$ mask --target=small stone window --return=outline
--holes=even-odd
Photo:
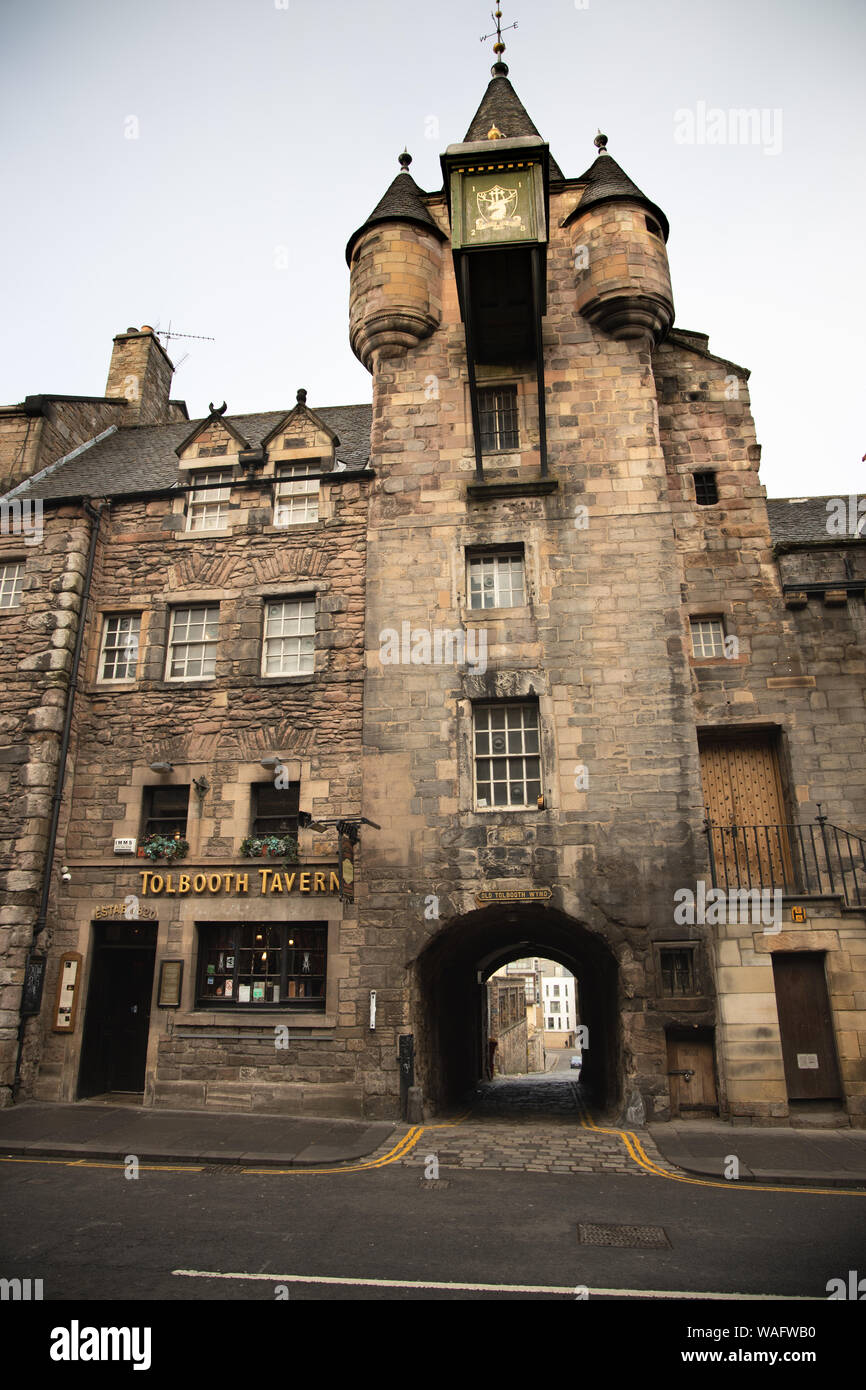
[[[680,947],[662,947],[659,951],[659,961],[663,995],[667,997],[692,996],[696,994],[695,955],[694,947],[688,945]]]
[[[724,624],[721,617],[691,617],[690,622],[693,652],[694,657],[700,659],[725,657],[725,639]]]
[[[695,493],[695,499],[698,505],[707,506],[717,504],[719,499],[715,470],[703,470],[693,473]]]
[[[24,563],[17,563],[0,564],[0,609],[14,608],[20,605],[23,588],[24,570]]]
[[[105,615],[104,619],[99,664],[99,680],[117,682],[135,680],[138,657],[141,618],[139,614]]]
[[[482,452],[486,453],[518,449],[519,445],[519,436],[516,386],[481,387],[478,394]]]
[[[467,586],[470,608],[474,610],[521,606],[525,604],[524,559],[522,547],[498,552],[469,553],[467,557]]]
[[[173,838],[177,835],[186,839],[189,796],[189,784],[185,785],[149,786],[144,788],[143,815],[143,836],[158,834],[168,838]]]
[[[284,787],[269,783],[252,784],[252,836],[260,838],[271,836],[291,836],[297,838],[300,783],[291,783]]]
[[[663,239],[663,236],[661,228],[657,222],[649,216],[645,216],[645,224],[650,233],[662,239]]]

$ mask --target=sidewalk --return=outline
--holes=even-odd
[[[721,1120],[679,1121],[649,1125],[648,1130],[660,1152],[671,1165],[700,1176],[720,1178],[731,1172],[730,1157],[738,1159],[738,1178],[739,1182],[832,1186],[866,1186],[866,1129],[821,1130],[798,1128],[733,1126]]]
[[[142,1162],[219,1163],[304,1167],[345,1162],[365,1157],[384,1144],[394,1132],[395,1123],[243,1113],[206,1113],[202,1111],[172,1111],[111,1104],[56,1104],[28,1102],[0,1110],[0,1155],[122,1160],[132,1154]]]

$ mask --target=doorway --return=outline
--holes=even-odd
[[[712,1028],[669,1028],[666,1033],[668,1074],[670,1084],[671,1118],[703,1117],[718,1113],[718,1100],[715,1073],[714,1048],[714,1033]]]
[[[150,1012],[156,952],[156,925],[112,921],[94,927],[93,954],[83,1036],[78,1095],[82,1098],[114,1092],[144,1093]]]
[[[772,957],[773,973],[788,1100],[841,1100],[842,1093],[830,1004],[825,975],[824,952],[773,952]]]
[[[718,886],[782,886],[793,882],[792,862],[779,755],[778,731],[739,731],[699,735],[701,777],[705,805],[712,827],[712,852]]]

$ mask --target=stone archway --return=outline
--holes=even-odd
[[[499,965],[517,957],[530,955],[555,960],[571,971],[578,980],[581,1021],[590,1031],[581,1078],[600,1110],[619,1104],[621,1097],[621,1027],[618,1003],[618,965],[612,949],[600,936],[560,911],[523,904],[489,907],[462,916],[445,925],[415,959],[412,1004],[417,1082],[422,1088],[426,1104],[436,1111],[456,1105],[483,1073],[480,1025],[484,980]]]

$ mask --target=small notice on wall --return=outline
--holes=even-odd
[[[797,1054],[797,1064],[799,1069],[818,1069],[819,1064],[817,1054]]]

